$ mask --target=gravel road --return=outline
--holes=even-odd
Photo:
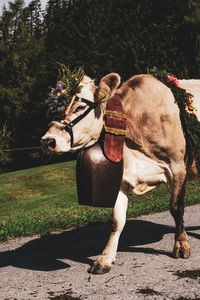
[[[116,264],[112,268],[109,273],[102,275],[94,275],[87,273],[91,263],[103,248],[109,235],[110,229],[110,224],[97,224],[73,230],[50,234],[46,236],[36,236],[16,239],[0,244],[0,300],[12,299],[23,300],[34,299],[58,299],[63,300],[68,299],[112,300],[119,299],[123,300],[152,299],[189,300],[200,299],[200,204],[185,209],[185,224],[189,237],[191,249],[191,258],[185,260],[181,259],[177,260],[172,258],[171,253],[174,240],[174,222],[169,212],[155,214],[134,219],[128,220],[120,241]]]

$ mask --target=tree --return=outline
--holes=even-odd
[[[116,6],[116,2],[112,0],[103,1],[91,0],[80,0],[68,1],[64,0],[54,1],[50,0],[48,8],[46,12],[46,27],[47,29],[46,40],[47,51],[50,55],[52,74],[56,74],[56,69],[55,64],[56,60],[63,62],[70,66],[84,66],[86,73],[93,77],[99,78],[109,72],[116,71],[120,73],[123,79],[127,79],[130,76],[141,72],[146,73],[148,67],[159,66],[180,77],[197,76],[194,66],[195,48],[198,48],[193,44],[198,42],[198,36],[186,19],[197,13],[198,7],[194,5],[194,1],[179,0],[175,1],[170,0],[161,2],[147,0],[143,1],[135,0],[119,0]]]
[[[42,72],[40,67],[40,63],[42,64],[44,45],[43,31],[41,19],[41,14],[40,1],[35,0],[30,3],[29,7],[25,8],[23,0],[16,0],[13,2],[9,2],[9,9],[4,8],[0,23],[0,76],[1,80],[0,85],[0,109],[1,113],[0,124],[0,130],[1,140],[4,139],[4,147],[10,148],[27,146],[35,143],[36,139],[38,145],[38,133],[39,121],[33,130],[32,126],[33,120],[32,118],[36,116],[35,112],[41,106],[38,98],[39,93],[37,93],[39,84],[43,81],[39,77]],[[4,129],[6,123],[6,132]],[[37,101],[34,100],[36,96]]]
[[[190,73],[190,77],[193,78],[199,78],[200,70],[200,4],[198,0],[189,0],[188,3],[188,10],[186,14],[184,16],[184,22],[185,26],[184,31],[184,33],[186,29],[187,39],[185,39],[185,56],[187,59],[186,63],[189,65]]]

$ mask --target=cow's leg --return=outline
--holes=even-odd
[[[183,257],[184,258],[188,258],[190,255],[190,249],[188,243],[188,238],[184,228],[184,223],[183,219],[184,211],[184,199],[185,193],[186,173],[184,169],[184,172],[182,167],[181,171],[175,174],[171,185],[172,190],[170,202],[170,211],[175,221],[176,228],[175,235],[175,242],[173,252],[174,257],[177,258]]]
[[[128,200],[128,192],[129,188],[128,185],[124,184],[121,188],[118,195],[113,211],[112,227],[112,231],[110,235],[109,240],[105,248],[102,253],[98,258],[93,264],[90,271],[93,273],[98,274],[103,274],[109,271],[111,268],[112,263],[116,261],[115,260],[120,235],[123,229],[126,222],[126,215]]]

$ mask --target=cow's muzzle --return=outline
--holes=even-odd
[[[54,138],[42,138],[41,140],[42,150],[49,153],[50,152],[52,152],[56,146],[56,142]]]

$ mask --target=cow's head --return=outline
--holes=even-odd
[[[80,84],[82,87],[80,93],[74,96],[68,108],[66,109],[64,119],[60,121],[55,121],[51,122],[48,130],[41,140],[43,150],[49,153],[60,154],[66,152],[73,152],[85,147],[93,145],[99,138],[103,127],[103,112],[105,105],[104,99],[113,95],[120,83],[120,76],[116,73],[110,73],[102,78],[98,86],[95,86],[93,80],[87,76],[84,77]]]

